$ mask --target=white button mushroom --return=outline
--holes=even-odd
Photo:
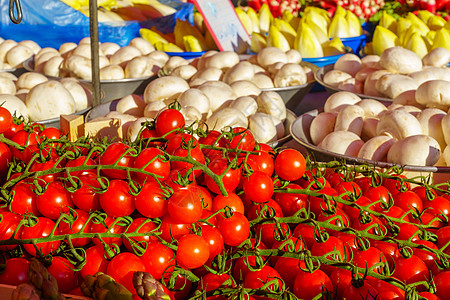
[[[357,157],[369,160],[384,162],[388,161],[387,160],[387,155],[389,150],[396,140],[388,136],[377,136],[368,140],[361,148],[359,152]]]
[[[440,157],[441,151],[439,144],[435,139],[427,135],[413,135],[395,142],[391,147],[388,153],[387,160],[388,162],[402,165],[431,166],[436,164]]]
[[[146,103],[157,101],[163,101],[178,98],[179,95],[190,88],[188,83],[183,79],[179,77],[171,76],[164,77],[158,78],[149,83],[145,89],[144,94],[144,99]]]
[[[423,133],[422,127],[419,121],[411,114],[405,111],[401,110],[393,110],[384,112],[380,118],[377,127],[377,135],[387,135],[399,140],[412,135],[418,135]]]
[[[281,96],[277,93],[273,91],[263,91],[258,95],[256,99],[258,106],[258,111],[263,112],[267,114],[272,115],[278,118],[283,121],[286,119],[286,107],[284,102]]]
[[[339,154],[346,155],[354,157],[358,157],[357,156],[360,150],[364,143],[359,136],[352,132],[348,131],[335,131],[328,134],[322,141],[318,146],[319,147],[325,150]]]

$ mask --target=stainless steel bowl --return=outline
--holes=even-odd
[[[288,87],[276,88],[262,89],[262,91],[274,91],[278,93],[282,98],[285,104],[287,109],[295,111],[298,106],[304,97],[305,97],[315,84],[315,79],[305,84]],[[307,67],[311,69],[314,74],[316,73],[319,68],[315,65],[306,61],[302,61],[301,64],[303,67]]]
[[[325,90],[331,94],[338,92],[343,90],[333,87],[325,83],[323,79],[325,74],[330,71],[334,69],[334,64],[324,66],[318,69],[315,73],[315,80],[325,88]],[[361,98],[368,99],[374,99],[380,101],[384,101],[391,102],[394,100],[393,99],[381,97],[372,96],[363,94],[355,93],[353,94],[355,94]]]
[[[101,103],[109,102],[115,99],[118,99],[131,94],[143,94],[146,87],[151,81],[157,78],[157,75],[143,78],[130,78],[114,80],[100,80],[100,88],[103,90],[104,96],[102,99]],[[28,71],[34,71],[34,58],[31,58],[24,62],[24,68]],[[90,84],[93,82],[89,80],[78,79],[80,82]],[[46,76],[49,78],[55,79],[59,79],[62,77],[56,77]]]
[[[117,107],[118,100],[114,100],[107,103],[103,103],[89,111],[86,115],[85,121],[88,122],[94,119],[99,117],[103,117],[111,111],[115,111]],[[286,135],[280,139],[273,142],[268,144],[273,147],[280,146],[292,139],[291,130],[292,123],[296,120],[297,116],[291,110],[287,110],[287,115],[284,124],[286,132]]]
[[[318,161],[328,162],[334,160],[344,161],[349,164],[366,164],[375,166],[380,168],[387,169],[396,166],[402,167],[400,165],[386,162],[376,161],[354,157],[336,153],[320,148],[313,144],[309,135],[311,122],[324,109],[315,109],[299,116],[292,124],[290,131],[294,140],[300,144],[304,148]],[[425,166],[405,165],[403,170],[408,171],[424,173],[450,173],[450,167],[444,166]]]

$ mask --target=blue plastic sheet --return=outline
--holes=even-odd
[[[21,0],[23,19],[20,24],[14,24],[9,18],[9,0],[0,0],[0,37],[17,41],[26,40],[32,40],[38,43],[42,47],[48,47],[59,48],[61,44],[68,42],[73,42],[78,43],[81,39],[90,35],[90,22],[88,17],[59,0]],[[114,42],[122,46],[126,46],[134,38],[139,36],[139,29],[142,27],[149,27],[156,26],[166,32],[174,29],[176,18],[192,21],[194,6],[189,3],[185,3],[175,0],[160,0],[161,3],[171,6],[177,10],[175,14],[157,19],[140,22],[135,21],[99,23],[99,42]]]

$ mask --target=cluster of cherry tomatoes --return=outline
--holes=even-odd
[[[197,131],[185,126],[183,117],[177,110],[169,109],[161,113],[151,127],[143,127],[138,141],[102,143],[84,138],[74,142],[68,142],[58,129],[16,123],[0,108],[0,171],[5,179],[1,189],[0,250],[6,267],[0,274],[0,283],[18,285],[25,281],[29,258],[35,256],[44,261],[57,280],[61,293],[81,294],[79,287],[84,277],[99,272],[107,273],[133,293],[132,273],[143,270],[162,282],[171,299],[203,298],[212,299],[312,299],[319,295],[327,295],[336,299],[402,299],[419,295],[427,299],[444,299],[450,289],[449,253],[450,231],[448,224],[450,197],[441,189],[434,189],[426,185],[412,186],[407,178],[374,171],[363,176],[353,169],[340,165],[311,163],[297,150],[285,148],[277,149],[255,142],[251,132],[242,128],[219,131]]]

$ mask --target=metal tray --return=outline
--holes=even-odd
[[[143,94],[146,87],[151,81],[157,78],[157,75],[143,78],[130,78],[115,80],[100,80],[100,88],[103,90],[104,96],[101,103],[107,102],[132,94]],[[27,71],[31,71],[35,72],[34,67],[34,57],[33,57],[24,62],[24,67]],[[90,84],[93,82],[88,80],[79,79],[77,78],[80,82]],[[59,79],[63,77],[58,77],[46,76],[49,78],[55,79]]]
[[[334,64],[330,65],[324,66],[318,69],[315,73],[315,80],[322,85],[325,89],[325,90],[331,94],[341,91],[345,91],[331,86],[327,84],[323,81],[324,75],[328,72],[334,69]],[[394,100],[393,99],[381,97],[372,96],[363,94],[355,93],[354,94],[358,96],[362,99],[374,99],[380,101],[392,102]]]
[[[294,140],[311,153],[316,160],[326,162],[334,160],[344,161],[350,164],[367,164],[386,169],[396,166],[403,167],[405,171],[421,172],[426,173],[450,173],[450,167],[444,166],[423,166],[407,165],[403,166],[396,164],[365,159],[340,154],[325,150],[316,146],[311,142],[309,134],[311,122],[324,109],[315,109],[299,116],[292,124],[290,131]]]
[[[119,99],[117,99],[107,103],[103,103],[95,107],[86,114],[85,122],[88,122],[94,119],[100,117],[104,117],[108,112],[116,110]],[[269,144],[269,145],[273,147],[280,146],[285,143],[292,139],[291,130],[292,123],[297,119],[297,117],[294,112],[288,109],[287,111],[287,115],[286,119],[284,123],[285,129],[287,133],[285,136],[280,139]]]

